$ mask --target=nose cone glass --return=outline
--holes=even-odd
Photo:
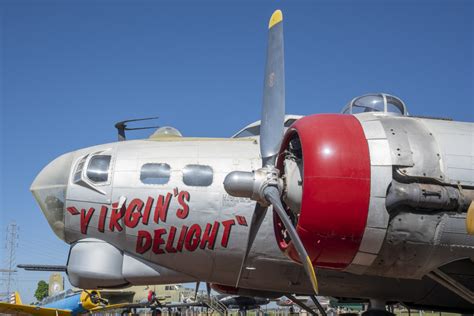
[[[60,238],[64,240],[65,239],[64,230],[64,208],[66,195],[66,191],[73,159],[73,155],[69,153],[57,158],[47,165],[37,176],[32,184],[30,189],[54,232]]]

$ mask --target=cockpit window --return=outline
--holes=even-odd
[[[387,112],[398,113],[403,114],[401,115],[406,115],[406,109],[405,105],[402,100],[394,96],[389,95],[385,95],[387,104]]]
[[[236,138],[248,137],[259,136],[260,134],[260,125],[256,125],[256,126],[249,127],[244,130],[233,137]],[[284,124],[285,128],[287,128],[291,126],[296,120],[297,119],[287,119]]]
[[[287,128],[291,126],[296,120],[297,119],[288,119],[284,124],[285,127]]]
[[[202,165],[186,165],[183,170],[183,181],[185,185],[192,186],[210,186],[213,181],[213,170],[210,166]]]
[[[244,130],[235,136],[235,138],[250,137],[254,136],[258,136],[260,133],[260,125],[255,126],[251,127],[250,127]]]
[[[392,95],[387,94],[383,93],[377,94],[371,94],[362,96],[355,98],[345,106],[342,112],[344,114],[353,114],[369,112],[373,112],[390,113],[396,115],[408,115],[406,107],[402,100]]]
[[[82,178],[82,174],[86,160],[88,156],[89,155],[86,155],[80,160],[77,166],[73,177],[73,181],[74,183],[78,183],[81,179]]]
[[[355,100],[352,104],[352,114],[367,112],[384,112],[384,100],[382,96],[378,95],[370,95],[366,96],[363,96]]]
[[[111,155],[96,155],[91,157],[87,169],[87,173],[86,171],[87,176],[92,182],[99,183],[108,182],[109,168],[111,159]]]
[[[140,175],[140,179],[142,183],[147,184],[155,184],[160,185],[168,183],[170,176],[171,171],[169,165],[165,163],[147,163],[142,166]]]

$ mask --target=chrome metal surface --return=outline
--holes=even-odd
[[[283,135],[285,112],[285,85],[284,62],[283,24],[283,22],[279,22],[268,30],[268,42],[264,80],[263,105],[262,104],[260,135],[260,150],[263,161],[263,165],[274,165]]]
[[[119,249],[104,241],[92,238],[85,238],[71,246],[67,264],[67,275],[72,285],[81,288],[93,288],[110,287],[127,286],[128,282],[124,279],[122,274],[123,252]]]

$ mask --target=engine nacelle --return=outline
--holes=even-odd
[[[472,123],[404,116],[386,112],[365,112],[352,115],[326,114],[309,116],[300,119],[291,126],[284,137],[277,164],[284,182],[283,200],[310,257],[315,266],[344,270],[353,273],[364,273],[392,277],[403,275],[409,278],[420,278],[430,271],[447,263],[472,256],[473,238],[467,238],[469,227],[469,209],[474,209],[474,176],[472,142],[474,131]],[[279,219],[275,217],[275,231],[279,247],[293,260],[298,261],[298,256]],[[455,251],[445,252],[445,245],[458,245]]]
[[[285,182],[284,200],[291,216],[297,223],[297,230],[314,265],[328,268],[343,269],[350,264],[357,252],[363,236],[368,214],[370,191],[371,171],[368,145],[360,122],[352,115],[324,114],[304,117],[295,122],[288,130],[283,140],[278,161],[278,168],[282,171]],[[281,221],[275,216],[275,230],[279,247],[293,260],[298,261],[298,255],[290,240],[286,239]]]

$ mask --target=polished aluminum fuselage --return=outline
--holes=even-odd
[[[32,190],[53,229],[60,238],[73,245],[87,238],[93,238],[114,246],[123,260],[117,268],[129,284],[185,282],[200,280],[231,286],[235,284],[242,259],[255,202],[248,199],[231,197],[224,189],[223,182],[226,175],[233,170],[254,170],[261,167],[258,138],[224,139],[161,137],[153,139],[126,141],[91,147],[66,154],[47,166],[32,185]],[[405,227],[398,214],[389,214],[385,207],[385,194],[396,172],[403,169],[411,176],[419,178],[437,176],[440,183],[444,181],[469,187],[474,185],[474,125],[470,123],[452,122],[414,118],[392,118],[369,113],[355,115],[363,127],[369,148],[371,165],[371,201],[366,231],[358,254],[346,272],[317,269],[321,294],[342,297],[377,297],[388,300],[411,301],[423,300],[434,284],[420,279],[433,268],[429,261],[440,265],[463,258],[474,258],[474,241],[460,225],[466,214],[448,214],[418,223],[435,226],[436,234],[431,234],[429,226],[422,228],[414,225],[423,215],[405,214],[408,222]],[[272,212],[268,212],[255,241],[239,284],[242,288],[285,293],[311,293],[311,287],[301,266],[287,258],[280,250],[275,240]],[[99,185],[74,183],[73,178],[78,165],[85,156],[99,153],[111,154],[110,176],[107,182]],[[186,185],[183,181],[183,171],[187,165],[203,165],[212,167],[213,179],[209,186]],[[140,177],[142,165],[151,164],[169,164],[171,171],[169,181],[164,184],[145,184]],[[440,243],[438,237],[458,243],[451,245]],[[431,141],[424,141],[421,132],[426,132]],[[416,239],[421,233],[434,239]],[[423,254],[423,258],[409,257],[414,255],[413,251]],[[390,124],[396,126],[398,135],[392,133]],[[422,249],[429,249],[429,253],[423,253]],[[450,230],[442,231],[447,224]]]
[[[97,187],[101,192],[79,185],[70,184],[67,190],[65,207],[78,209],[79,214],[75,215],[65,211],[65,240],[70,244],[87,237],[104,240],[130,254],[196,279],[234,285],[243,254],[242,245],[246,243],[248,229],[255,202],[247,199],[232,197],[225,192],[222,183],[228,173],[235,170],[253,170],[261,166],[258,142],[254,139],[215,139],[169,138],[167,139],[127,141],[103,145],[76,152],[73,165],[89,152],[111,151],[113,158],[110,183]],[[258,239],[252,250],[251,262],[253,270],[245,270],[241,284],[250,287],[263,285],[260,278],[253,278],[257,275],[274,279],[269,289],[285,289],[288,285],[287,278],[275,279],[275,275],[285,274],[291,269],[295,283],[305,280],[303,271],[281,253],[275,242],[272,214],[270,211],[259,233]],[[145,213],[146,203],[152,201],[147,221],[142,216],[136,225],[126,224],[127,213],[117,221],[112,218],[113,204],[125,199],[125,206],[137,199],[143,203],[141,213]],[[192,164],[213,166],[213,183],[207,187],[188,186],[183,183],[183,167]],[[144,184],[140,179],[140,167],[148,163],[165,163],[171,166],[171,176],[168,183],[161,185]],[[146,241],[137,236],[148,231],[152,237],[151,247],[137,251],[137,244],[145,245]],[[101,209],[108,209],[102,232],[99,228],[101,219]],[[205,232],[214,240],[202,246]],[[293,291],[305,291],[305,287],[300,284]],[[182,211],[187,205],[188,210],[184,217]],[[157,211],[157,205],[161,203],[166,204]],[[87,231],[81,231],[85,224]],[[165,203],[169,197],[169,206]],[[154,234],[159,229],[159,236]]]

